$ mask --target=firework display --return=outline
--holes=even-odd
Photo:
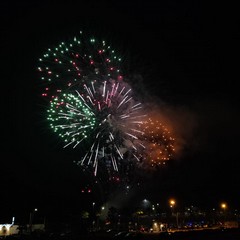
[[[109,170],[118,171],[120,165],[129,160],[135,159],[137,161],[141,160],[137,157],[144,147],[138,137],[144,133],[139,129],[143,123],[143,119],[146,115],[141,113],[142,105],[133,96],[132,89],[124,80],[119,65],[121,58],[117,57],[111,47],[106,45],[105,41],[99,42],[92,38],[88,41],[84,41],[74,38],[73,42],[67,44],[62,42],[58,47],[48,50],[39,61],[40,64],[38,68],[44,87],[42,96],[49,99],[48,119],[50,123],[51,128],[63,139],[64,147],[71,147],[75,148],[84,144],[85,149],[85,153],[77,163],[81,165],[93,166],[95,176],[100,162],[106,166]]]
[[[38,70],[40,74],[41,86],[43,86],[41,95],[48,100],[47,116],[50,126],[60,137],[63,141],[63,148],[68,147],[81,149],[81,155],[76,162],[78,165],[91,167],[95,176],[97,175],[98,167],[100,165],[105,167],[109,173],[118,172],[120,168],[127,169],[121,166],[125,166],[134,162],[140,167],[144,167],[157,164],[170,159],[174,150],[174,139],[170,137],[167,129],[159,122],[155,121],[148,117],[147,111],[137,99],[132,89],[121,70],[121,59],[112,48],[103,41],[99,41],[94,38],[86,39],[82,37],[82,33],[80,33],[80,38],[75,37],[71,42],[62,42],[57,46],[47,50],[39,60]]]

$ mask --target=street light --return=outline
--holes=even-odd
[[[168,202],[170,203],[170,207],[173,209],[176,203],[175,200],[172,199]]]
[[[226,220],[226,214],[227,204],[225,203],[221,203],[221,207],[223,210],[223,216],[225,222]]]
[[[225,212],[226,207],[227,209],[227,204],[225,203],[221,203],[221,207]]]
[[[176,201],[174,199],[170,199],[169,201],[170,205],[170,207],[172,210],[172,215],[174,216]],[[175,213],[176,217],[176,221],[177,229],[179,227],[178,220],[178,212]]]
[[[94,217],[95,213],[94,215],[95,211],[94,206],[95,206],[95,202],[93,202],[92,204],[93,216],[92,218],[93,222],[92,220],[93,230],[94,230],[95,221]]]
[[[171,199],[169,201],[170,207],[172,210],[172,216],[174,213],[174,208],[176,203],[175,200]]]
[[[148,208],[151,206],[151,202],[147,199],[144,199],[143,202],[142,200],[143,208],[147,209]]]
[[[34,213],[38,211],[38,210],[36,207],[34,210],[30,212],[29,221],[29,226],[30,234],[32,231],[32,227],[33,223]]]

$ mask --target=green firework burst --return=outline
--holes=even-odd
[[[95,115],[82,100],[82,99],[75,95],[71,93],[66,93],[54,98],[50,103],[50,106],[48,110],[48,118],[51,127],[60,137],[64,139],[65,143],[66,143],[64,147],[66,147],[71,144],[72,144],[74,148],[81,142],[85,139],[88,138],[94,128],[96,122]]]

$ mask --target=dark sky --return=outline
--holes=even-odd
[[[239,73],[239,24],[238,14],[234,6],[226,6],[204,4],[200,1],[148,1],[141,3],[137,1],[91,1],[61,3],[44,1],[31,2],[25,1],[2,1],[0,13],[1,19],[1,81],[2,85],[1,100],[3,107],[1,117],[3,121],[2,128],[1,175],[2,191],[0,205],[4,207],[6,216],[26,211],[37,206],[47,211],[55,208],[72,211],[82,202],[86,200],[96,201],[97,193],[87,197],[80,194],[80,189],[88,184],[92,185],[94,180],[82,175],[79,170],[72,166],[71,161],[76,156],[68,150],[63,151],[44,125],[43,103],[39,95],[36,67],[38,59],[45,49],[61,41],[70,39],[81,30],[104,38],[129,58],[128,63],[129,72],[141,75],[143,80],[132,83],[145,100],[150,96],[156,105],[163,105],[163,110],[175,125],[177,134],[184,144],[181,156],[159,172],[152,175],[148,173],[142,180],[146,188],[131,198],[141,199],[147,197],[153,201],[159,201],[164,204],[170,196],[174,196],[182,203],[216,207],[224,199],[231,206],[239,208],[240,189],[239,160],[239,89],[238,85]],[[96,187],[95,191],[99,192],[101,187]]]

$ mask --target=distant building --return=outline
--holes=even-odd
[[[0,236],[5,236],[9,235],[18,234],[19,230],[19,226],[14,224],[14,222],[15,218],[13,216],[12,221],[12,223],[8,223],[0,224]]]
[[[5,236],[19,234],[20,232],[21,227],[18,225],[14,224],[15,217],[12,218],[12,223],[6,223],[0,224],[0,236]],[[31,225],[26,225],[26,229],[22,230],[25,232],[34,231],[45,231],[45,225],[43,224],[33,224],[30,226]]]
[[[33,224],[30,226],[31,225],[27,225],[27,229],[30,229],[31,227],[31,231],[45,231],[45,224]]]
[[[223,225],[224,228],[239,228],[239,223],[236,221],[225,221]]]

